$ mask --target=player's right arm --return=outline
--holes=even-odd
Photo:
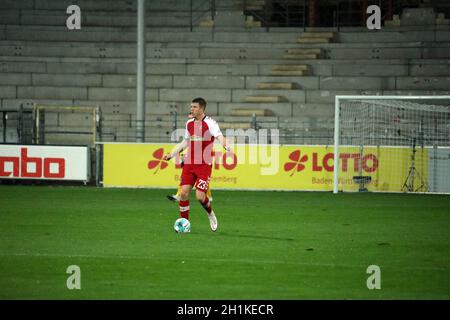
[[[188,147],[190,142],[190,135],[188,131],[188,126],[189,120],[186,124],[186,128],[183,142],[175,147],[175,149],[171,152],[163,156],[163,160],[169,160],[177,155]]]
[[[187,148],[189,145],[189,139],[187,139],[185,138],[181,144],[177,145],[175,149],[171,152],[163,156],[163,160],[169,160],[171,159]]]

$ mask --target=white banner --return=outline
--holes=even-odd
[[[428,163],[428,172],[429,170],[428,179],[429,191],[433,192],[444,193],[450,193],[450,148],[442,147],[440,148],[430,148],[428,154],[429,158]]]
[[[31,179],[54,180],[64,180],[89,181],[89,147],[55,146],[12,145],[0,145],[0,179]]]

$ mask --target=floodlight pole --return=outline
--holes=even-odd
[[[144,123],[145,119],[145,54],[145,0],[138,0],[137,5],[137,91],[137,99],[136,122],[136,142],[144,142],[145,138],[145,127]]]
[[[339,98],[337,95],[335,98],[335,113],[334,134],[334,168],[333,189],[333,193],[338,193],[338,189],[339,181],[338,182],[339,174],[339,135],[340,127],[339,129],[340,116],[339,112],[340,108],[339,103],[340,103]]]

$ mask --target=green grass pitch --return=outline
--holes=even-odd
[[[179,215],[177,204],[169,202],[164,196],[175,190],[131,189],[112,189],[80,187],[8,186],[2,185],[0,191],[0,299],[450,299],[450,197],[441,195],[377,194],[343,194],[296,192],[213,191],[213,207],[219,220],[219,230],[215,233],[210,231],[207,217],[200,205],[192,198],[190,218],[193,231],[189,234],[175,234],[172,225]],[[78,265],[81,271],[81,290],[69,290],[66,285],[69,265]],[[381,289],[369,290],[366,285],[369,265],[380,266]]]

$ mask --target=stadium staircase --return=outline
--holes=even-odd
[[[201,9],[192,27],[189,1],[147,1],[146,29],[146,142],[168,142],[173,128],[183,128],[191,99],[200,95],[208,101],[207,113],[220,121],[222,129],[280,129],[281,143],[328,144],[332,142],[334,99],[336,94],[406,95],[450,94],[450,25],[447,15],[436,13],[436,24],[416,26],[405,23],[410,17],[398,16],[380,30],[371,31],[364,27],[319,28],[295,28],[271,27],[268,31],[256,17],[244,15],[239,9],[240,1],[225,2],[230,6],[218,7],[213,21],[208,1],[194,1]],[[0,1],[0,109],[30,108],[34,105],[99,106],[102,111],[102,140],[107,141],[135,141],[136,87],[136,14],[135,1],[127,0],[108,1],[34,0]],[[76,2],[81,8],[81,30],[67,30],[66,25],[66,7]],[[59,117],[46,119],[46,124],[50,130],[64,126],[81,127],[86,125],[86,117],[68,123]],[[60,141],[48,135],[48,143],[79,143],[77,139]],[[255,9],[262,3],[254,0]]]

